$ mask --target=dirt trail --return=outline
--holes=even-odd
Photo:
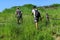
[[[53,35],[55,36],[52,37],[56,39],[54,40],[60,40],[60,36]]]
[[[59,35],[56,39],[56,40],[60,40],[60,36]]]

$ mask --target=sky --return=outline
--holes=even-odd
[[[4,10],[6,8],[10,8],[14,6],[21,6],[25,4],[32,4],[38,6],[44,6],[54,4],[58,4],[56,3],[60,4],[60,0],[0,0],[0,12]]]

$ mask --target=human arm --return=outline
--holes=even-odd
[[[17,14],[17,13],[15,10],[15,18]]]
[[[33,12],[34,12],[32,9],[32,14],[33,16]]]

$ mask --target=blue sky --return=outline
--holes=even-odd
[[[60,0],[0,0],[0,12],[6,8],[9,8],[15,6],[20,6],[26,4],[33,4],[39,6],[49,5],[58,3],[59,4],[60,4]]]

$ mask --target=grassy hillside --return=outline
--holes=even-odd
[[[35,5],[28,4],[23,6],[18,6],[21,10],[23,13],[23,24],[22,22],[19,26],[16,22],[15,11],[17,6],[15,6],[11,8],[3,10],[4,11],[0,13],[0,40],[55,40],[54,36],[53,38],[54,34],[55,33],[56,33],[56,37],[60,35],[60,7],[59,6],[55,8],[53,6],[52,8],[50,7],[45,8],[47,7],[38,7],[39,10],[43,18],[44,15],[44,18],[42,22],[40,20],[39,22],[39,26],[38,24],[39,30],[36,30],[35,27],[33,16],[31,14],[32,7]],[[46,20],[45,15],[46,17],[46,11],[50,16],[50,22],[46,27]]]

